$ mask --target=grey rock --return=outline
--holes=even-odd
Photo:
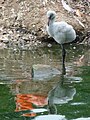
[[[46,78],[51,78],[57,75],[61,74],[61,73],[58,69],[54,68],[49,65],[39,64],[34,64],[32,67],[32,76],[35,80],[36,79],[42,80]]]

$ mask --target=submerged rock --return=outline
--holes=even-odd
[[[64,115],[40,115],[42,116],[38,116],[33,120],[66,120]]]
[[[36,79],[42,80],[46,78],[50,78],[55,76],[61,74],[61,73],[58,69],[54,68],[49,65],[39,64],[34,64],[32,67],[32,76],[35,80]]]

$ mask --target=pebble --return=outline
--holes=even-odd
[[[0,27],[0,42],[2,42],[6,44],[7,47],[7,43],[12,44],[12,43],[16,44],[16,48],[17,47],[20,47],[20,43],[19,46],[18,46],[17,42],[18,44],[21,40],[23,42],[21,43],[25,44],[25,49],[28,49],[28,45],[29,47],[31,43],[31,46],[33,43],[33,47],[35,44],[35,46],[39,46],[37,45],[42,43],[37,41],[36,43],[36,36],[30,33],[26,34],[24,31],[24,33],[22,32],[23,30],[20,31],[16,31],[18,30],[16,28],[12,28],[14,29],[12,30],[8,28],[6,28]],[[21,44],[22,49],[24,49],[24,44],[23,46],[23,48]],[[0,45],[0,48],[2,46],[3,48],[3,45]],[[22,28],[20,29],[24,29],[26,28]],[[26,31],[28,30],[24,30],[25,31]],[[11,47],[13,46],[8,46]]]

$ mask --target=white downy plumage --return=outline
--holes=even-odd
[[[50,36],[54,38],[57,43],[62,44],[72,42],[74,39],[75,41],[76,35],[75,31],[72,26],[67,23],[63,21],[59,22],[55,22],[55,19],[56,15],[55,11],[49,11],[47,12],[48,22],[47,31]]]

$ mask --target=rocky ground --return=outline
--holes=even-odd
[[[76,19],[74,17],[75,16],[71,13],[69,13],[64,9],[62,4],[60,0],[19,0],[0,0],[0,48],[4,48],[11,47],[15,48],[18,46],[19,48],[26,49],[30,49],[33,47],[41,46],[45,43],[41,41],[46,41],[48,38],[48,42],[50,40],[46,32],[46,26],[47,22],[46,13],[49,9],[52,9],[56,11],[57,13],[57,20],[64,20],[74,26],[75,29],[80,37],[79,36],[79,40],[80,42],[83,38],[84,43],[87,42],[90,44],[90,0],[67,0],[70,6],[75,9],[78,10],[77,15],[75,15]],[[76,20],[77,18],[83,23],[85,27],[83,29],[82,24],[81,26],[77,20]]]

